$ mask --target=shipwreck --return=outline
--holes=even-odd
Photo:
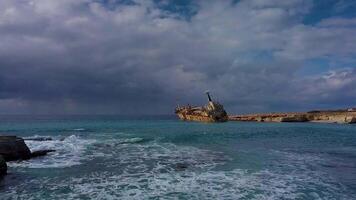
[[[208,91],[206,92],[208,99],[208,104],[204,106],[189,106],[191,105],[183,106],[177,106],[175,110],[175,112],[181,120],[188,121],[212,122],[224,122],[228,121],[228,117],[227,113],[224,109],[223,105],[217,102],[213,101]]]

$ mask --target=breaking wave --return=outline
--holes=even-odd
[[[81,128],[77,128],[73,129],[73,131],[85,131],[87,129]]]

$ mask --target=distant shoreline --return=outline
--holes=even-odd
[[[234,115],[229,115],[229,121],[244,121],[267,122],[305,122],[328,123],[332,123],[349,124],[356,123],[356,109],[346,109],[344,110],[332,110],[320,111],[298,112],[274,113],[262,113],[256,114]]]

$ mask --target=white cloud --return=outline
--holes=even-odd
[[[97,1],[83,0],[50,1],[46,0],[1,0],[0,5],[0,82],[0,92],[4,93],[1,98],[39,103],[55,101],[65,103],[69,101],[81,111],[80,104],[94,104],[90,107],[96,112],[95,105],[108,104],[108,110],[130,110],[130,107],[147,109],[147,102],[154,111],[156,107],[168,113],[178,97],[183,102],[200,102],[202,91],[209,88],[232,108],[240,111],[249,107],[265,109],[272,109],[273,105],[291,100],[289,96],[305,90],[309,86],[301,83],[295,73],[307,59],[320,58],[332,59],[341,57],[350,58],[356,54],[356,30],[353,19],[327,19],[314,26],[302,25],[303,16],[309,12],[312,5],[312,1],[296,0],[287,1],[277,0],[245,0],[235,4],[230,1],[197,1],[198,7],[197,13],[188,20],[177,17],[177,13],[172,13],[160,9],[151,1],[135,1],[135,5],[118,5],[111,9]],[[330,78],[329,83],[332,90],[342,90],[344,85]],[[306,94],[315,97],[316,91]],[[296,99],[289,104],[299,104]],[[303,86],[294,87],[295,82]]]

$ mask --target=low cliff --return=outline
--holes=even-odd
[[[348,111],[317,111],[301,113],[277,113],[257,114],[237,115],[233,115],[229,116],[229,121],[245,121],[268,122],[314,122],[337,123],[356,123],[356,111]]]

